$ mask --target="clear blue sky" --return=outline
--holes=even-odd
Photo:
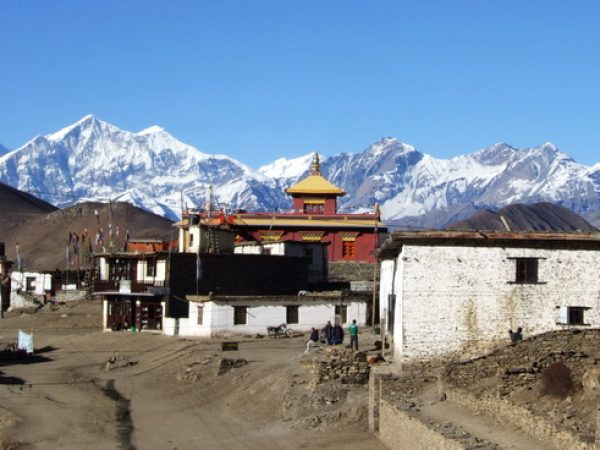
[[[600,1],[366,1],[248,0],[242,1],[0,0],[0,143],[9,148],[18,147],[37,134],[51,133],[91,113],[126,130],[136,131],[157,123],[180,139],[210,153],[225,153],[255,167],[281,157],[296,157],[315,149],[329,156],[342,151],[360,151],[383,136],[393,136],[437,157],[447,157],[473,151],[502,140],[518,147],[535,146],[550,140],[583,164],[600,161]]]

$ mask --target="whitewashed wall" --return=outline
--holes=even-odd
[[[109,264],[107,258],[103,257],[100,257],[98,262],[99,266],[100,274],[100,280],[108,280],[109,274]]]
[[[558,324],[561,305],[589,307],[584,314],[585,322],[594,327],[600,327],[600,253],[595,251],[473,247],[405,246],[398,258],[395,277],[397,301],[394,335],[394,351],[397,361],[419,358],[428,358],[453,353],[464,356],[473,355],[488,350],[499,343],[508,341],[508,330],[522,327],[525,336],[562,328],[578,326]],[[515,257],[539,258],[539,284],[514,284],[516,271]],[[390,288],[382,286],[381,293],[387,293]],[[386,284],[390,282],[388,274]]]
[[[189,308],[188,319],[179,319],[178,328],[178,334],[184,336],[208,336],[225,333],[256,334],[256,333],[265,334],[267,326],[275,326],[286,322],[286,307],[289,303],[266,302],[261,304],[204,302],[203,324],[199,326],[197,310],[199,303],[189,301]],[[315,303],[299,305],[299,323],[288,326],[296,331],[308,331],[313,327],[322,328],[328,320],[333,322],[335,318],[335,303]],[[362,302],[347,302],[347,318],[350,323],[355,318],[359,325],[366,325],[366,304]],[[233,306],[247,306],[247,323],[243,325],[233,325],[234,310]],[[164,332],[169,335],[175,334],[176,322],[174,318],[166,318]]]
[[[147,265],[152,262],[149,260],[138,260],[137,265],[137,281],[146,282],[146,283],[155,282],[164,282],[166,279],[166,260],[162,259],[156,260],[156,272],[155,276],[147,276]]]
[[[20,290],[25,291],[27,287],[26,283],[28,278],[34,278],[34,289],[27,292],[37,295],[44,295],[44,292],[52,290],[52,277],[50,274],[46,274],[35,272],[21,272],[15,271],[11,273],[11,290],[14,291]]]
[[[394,281],[394,276],[396,268],[394,259],[381,261],[380,267],[379,306],[379,316],[381,321],[386,320],[388,296],[394,293],[394,289],[393,285]]]

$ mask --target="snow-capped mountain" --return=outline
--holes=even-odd
[[[173,219],[180,214],[182,203],[190,206],[201,205],[206,199],[209,185],[213,185],[214,193],[222,202],[241,207],[250,206],[266,209],[272,208],[279,203],[279,197],[273,195],[274,181],[238,161],[223,155],[209,155],[179,141],[160,127],[151,127],[137,133],[125,131],[89,115],[72,125],[52,134],[39,136],[17,149],[0,158],[0,180],[19,189],[32,193],[60,207],[84,200],[112,200],[127,201]]]
[[[375,203],[380,203],[385,222],[403,226],[426,227],[438,227],[463,218],[482,208],[498,209],[515,202],[530,203],[545,201],[563,206],[585,216],[592,216],[600,211],[600,163],[591,168],[578,164],[549,142],[539,147],[520,150],[502,142],[472,154],[446,159],[439,159],[419,152],[413,147],[393,138],[383,138],[360,153],[344,153],[328,158],[321,163],[322,173],[333,182],[350,194],[340,199],[340,208],[347,210],[359,211],[372,208]],[[306,171],[298,175],[297,170],[278,178],[279,185],[288,185],[307,175]],[[286,160],[277,160],[278,167],[285,167]]]
[[[38,136],[23,146],[0,157],[0,181],[33,194],[61,207],[83,200],[126,201],[171,218],[179,216],[182,205],[201,206],[205,200],[211,184],[219,201],[235,209],[262,210],[285,209],[291,205],[283,190],[305,176],[309,171],[312,153],[293,159],[282,158],[255,170],[227,156],[207,154],[179,141],[163,129],[155,126],[136,133],[122,130],[93,116],[87,116],[74,124],[48,136]],[[549,142],[539,147],[520,150],[502,142],[474,153],[447,159],[437,159],[393,138],[384,138],[359,153],[343,153],[321,159],[321,170],[325,177],[349,193],[340,199],[340,210],[358,212],[372,209],[375,203],[381,204],[384,220],[389,223],[417,227],[438,227],[464,218],[480,208],[498,209],[510,203],[552,202],[594,219],[600,216],[600,163],[592,167],[581,166]]]

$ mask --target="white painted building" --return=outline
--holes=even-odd
[[[155,252],[141,253],[122,252],[98,254],[95,256],[97,269],[93,282],[93,295],[101,297],[103,302],[103,331],[118,330],[134,326],[137,331],[161,331],[163,327],[163,320],[165,313],[167,299],[169,295],[169,252]]]
[[[17,291],[29,293],[33,295],[43,297],[45,293],[52,290],[52,275],[44,273],[24,271],[13,271],[11,274],[11,289],[13,292]]]
[[[338,295],[307,295],[291,296],[238,297],[228,296],[188,296],[189,309],[187,318],[164,318],[164,333],[168,335],[195,336],[207,337],[226,334],[266,334],[267,326],[275,326],[285,323],[295,331],[307,332],[313,327],[320,329],[329,321],[346,325],[355,319],[359,325],[366,325],[367,303],[368,298],[357,297],[345,298]]]
[[[179,253],[232,253],[233,251],[235,236],[235,232],[227,228],[219,213],[212,218],[201,221],[199,215],[190,214],[175,225],[179,228],[178,249]]]
[[[52,291],[52,275],[38,272],[26,271],[13,271],[10,275],[11,280],[10,301],[10,309],[14,309],[32,307],[44,302],[46,295]]]
[[[323,282],[327,280],[327,244],[319,242],[276,241],[257,241],[255,242],[245,242],[237,243],[234,248],[234,253],[239,254],[264,254],[284,256],[303,257],[311,259],[308,269],[308,282]]]
[[[522,327],[525,336],[557,329],[600,327],[600,233],[416,231],[392,232],[379,251],[381,262],[380,285],[380,318],[385,324],[387,339],[391,341],[394,361],[398,363],[413,360],[449,356],[472,356],[491,349],[498,344],[509,342],[509,331]]]

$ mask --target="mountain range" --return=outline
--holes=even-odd
[[[37,137],[0,157],[0,181],[41,198],[59,208],[83,201],[124,201],[174,220],[185,206],[202,206],[207,199],[210,185],[220,204],[233,209],[264,210],[284,210],[292,206],[283,189],[307,175],[312,153],[293,159],[279,159],[256,170],[226,155],[208,154],[178,140],[162,128],[154,126],[139,132],[126,131],[90,115],[55,133]],[[448,159],[439,159],[421,152],[395,138],[384,138],[358,153],[344,153],[320,159],[323,176],[349,193],[338,201],[341,211],[363,212],[380,203],[384,221],[392,226],[430,228],[441,227],[468,217],[484,208],[495,211],[509,204],[547,202],[565,207],[584,217],[596,225],[600,224],[600,163],[590,167],[578,163],[550,143],[532,148],[518,149],[504,143],[496,144],[476,152]]]

